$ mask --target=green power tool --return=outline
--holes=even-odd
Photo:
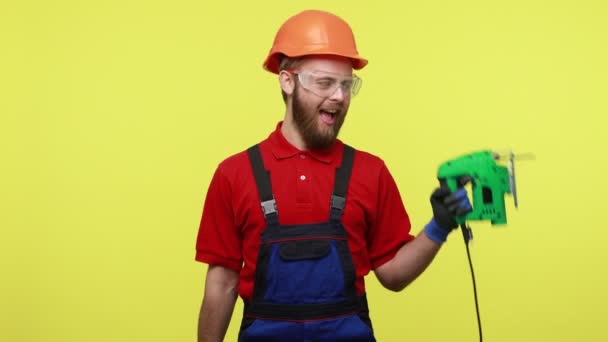
[[[509,152],[507,167],[496,163],[503,158],[500,154],[489,151],[482,151],[465,155],[446,162],[440,165],[437,176],[442,186],[447,186],[450,190],[454,191],[470,182],[472,183],[473,208],[471,212],[456,219],[458,224],[463,224],[467,221],[476,220],[490,220],[492,225],[507,223],[504,194],[512,194],[517,208],[517,196],[515,184],[514,162],[515,156],[513,152]]]
[[[472,233],[466,222],[473,220],[490,220],[492,225],[498,224],[503,225],[507,223],[504,194],[512,194],[517,208],[517,194],[515,184],[515,175],[514,164],[515,156],[512,151],[508,155],[507,167],[496,162],[504,158],[501,154],[488,151],[482,151],[461,156],[440,165],[437,176],[442,187],[448,187],[451,191],[455,191],[471,182],[473,200],[471,212],[456,218],[456,222],[461,226],[472,278],[479,335],[480,341],[483,341],[481,323],[474,272],[469,249],[469,243],[472,239]]]

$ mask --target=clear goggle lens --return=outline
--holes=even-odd
[[[300,72],[296,71],[290,71],[290,73],[297,75],[302,87],[321,97],[329,97],[333,95],[339,87],[344,94],[350,94],[354,97],[359,91],[363,81],[356,75],[345,75],[321,71],[304,71]]]

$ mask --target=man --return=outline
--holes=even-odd
[[[351,100],[361,86],[361,79],[351,71],[363,68],[368,62],[358,55],[353,34],[348,24],[338,16],[322,11],[304,11],[288,19],[280,28],[264,65],[265,69],[278,75],[286,107],[284,119],[266,140],[221,162],[209,186],[198,235],[196,260],[209,264],[199,322],[199,341],[221,341],[227,329],[237,296],[241,296],[245,303],[239,341],[375,341],[365,295],[364,277],[372,269],[382,285],[390,290],[399,291],[415,279],[430,263],[451,230],[457,226],[453,217],[467,213],[471,208],[465,190],[453,193],[439,188],[431,196],[434,217],[417,237],[410,235],[410,222],[394,180],[382,160],[374,155],[353,149],[337,139]]]

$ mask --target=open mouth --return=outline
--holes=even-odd
[[[321,120],[326,124],[327,124],[331,125],[335,123],[337,115],[338,115],[339,111],[338,109],[322,109],[319,111]]]

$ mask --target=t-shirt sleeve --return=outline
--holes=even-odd
[[[379,174],[375,216],[371,222],[371,226],[368,232],[368,250],[372,269],[377,268],[394,257],[401,246],[415,238],[410,234],[411,224],[400,194],[396,184],[393,178],[385,164],[383,164]]]
[[[207,192],[197,238],[196,245],[196,253],[195,260],[212,265],[218,265],[232,269],[239,272],[242,266],[242,260],[240,231],[235,223],[233,207],[232,206],[232,191],[230,182],[223,172],[220,165],[216,171],[211,181]]]

